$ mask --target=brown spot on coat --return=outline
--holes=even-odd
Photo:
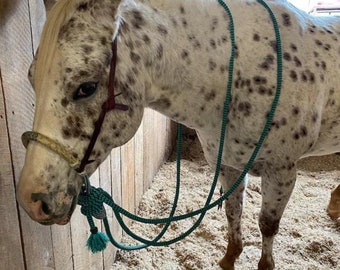
[[[216,29],[218,22],[218,21],[217,17],[213,17],[211,24],[211,31],[214,31]]]
[[[291,61],[291,56],[288,52],[284,52],[283,57],[286,61]]]
[[[142,40],[146,43],[144,44],[150,45],[151,41],[148,35],[144,34],[142,38],[144,39]]]
[[[307,126],[301,126],[300,129],[300,135],[303,137],[307,136],[308,132],[307,128],[305,127]]]
[[[163,97],[158,101],[158,105],[159,104],[161,108],[165,108],[166,109],[170,107],[171,106],[171,102],[168,98],[164,97]]]
[[[298,57],[296,56],[294,56],[293,60],[294,60],[296,67],[301,67],[302,65],[302,64]]]
[[[137,54],[131,51],[130,54],[130,59],[131,59],[133,63],[138,64],[140,61],[141,57]]]
[[[168,33],[168,31],[164,25],[158,25],[157,28],[158,32],[162,34],[164,36],[166,36]]]
[[[295,106],[294,108],[293,106],[292,113],[295,117],[296,116],[300,113],[300,109],[299,108]]]
[[[297,46],[294,44],[290,44],[290,47],[293,52],[296,52],[297,50]]]
[[[77,11],[82,12],[87,11],[88,9],[88,3],[86,2],[82,2],[77,6],[76,10],[77,8]]]
[[[317,46],[322,46],[323,42],[322,44],[322,41],[321,41],[317,39],[316,38],[315,42]]]
[[[210,40],[210,46],[214,49],[216,49],[217,45],[216,47],[216,43],[215,40],[211,39]]]
[[[185,10],[183,6],[181,4],[180,8],[180,12],[181,14],[185,14]]]
[[[210,71],[214,71],[215,70],[217,66],[216,62],[214,62],[211,58],[209,61],[209,69]]]
[[[190,53],[186,50],[183,50],[181,54],[182,59],[184,59],[184,60],[188,58],[189,54]]]
[[[271,65],[275,64],[274,63],[274,56],[270,54],[268,54],[265,59],[264,62],[263,62],[258,66],[261,68],[265,70],[269,70]]]
[[[274,52],[277,52],[277,44],[276,40],[271,40],[273,41],[269,41],[271,42],[269,43],[272,48]]]
[[[282,14],[281,14],[283,21],[283,25],[287,27],[291,26],[291,22],[290,15],[288,13],[284,13]]]
[[[253,79],[254,83],[258,85],[262,84],[266,84],[267,83],[267,79],[265,77],[261,76],[254,76]]]
[[[289,75],[292,80],[292,81],[296,82],[298,79],[298,77],[296,71],[292,70],[290,71],[290,75]]]
[[[157,59],[161,59],[163,56],[163,45],[161,44],[159,44],[156,51],[156,55]]]
[[[63,138],[68,139],[71,137],[71,132],[69,128],[68,127],[64,127],[62,130],[62,132]]]
[[[241,113],[242,111],[245,117],[246,115],[246,117],[251,115],[251,107],[252,107],[250,103],[248,102],[241,102],[240,104],[239,102],[238,109]]]
[[[81,47],[83,50],[85,54],[91,54],[89,53],[93,52],[93,47],[89,45],[85,44],[84,44],[82,45],[81,46]]]
[[[216,94],[215,90],[211,90],[210,92],[205,95],[205,100],[208,101],[212,101],[214,98],[215,100]]]
[[[142,15],[140,11],[135,9],[135,10],[132,11],[133,17],[132,24],[136,29],[140,29],[141,27],[145,25],[145,21],[143,16]]]
[[[65,107],[69,104],[69,100],[65,97],[61,100],[61,104],[64,108]]]

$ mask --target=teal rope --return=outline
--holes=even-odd
[[[221,0],[217,0],[227,13],[230,18],[231,52],[229,67],[227,91],[224,106],[222,120],[220,142],[214,178],[211,188],[204,207],[193,212],[177,216],[174,216],[179,195],[180,183],[180,158],[182,139],[182,126],[179,125],[177,152],[177,183],[173,206],[168,218],[148,219],[139,217],[127,211],[114,203],[110,195],[101,189],[97,189],[100,193],[101,200],[112,208],[119,223],[126,233],[144,244],[133,246],[126,246],[119,243],[112,237],[107,219],[104,217],[104,224],[106,232],[112,244],[121,249],[130,250],[140,249],[150,246],[162,246],[169,245],[183,239],[198,227],[205,215],[207,211],[224,201],[227,198],[236,190],[252,166],[261,147],[269,131],[280,96],[282,85],[282,75],[283,71],[282,56],[282,48],[279,27],[275,16],[269,6],[262,0],[257,1],[267,9],[273,23],[277,44],[277,82],[276,93],[272,103],[271,108],[261,135],[257,144],[252,154],[243,171],[238,178],[226,193],[213,203],[210,203],[217,183],[221,165],[224,143],[227,125],[227,119],[231,97],[231,92],[233,79],[235,44],[234,25],[232,15],[227,5]],[[135,221],[150,224],[155,224],[166,223],[161,232],[152,240],[145,239],[135,234],[127,227],[122,218],[121,214]],[[197,215],[201,215],[191,228],[177,237],[171,240],[159,242],[158,240],[164,235],[171,222],[185,219]]]
[[[171,240],[167,241],[158,242],[154,241],[149,241],[137,235],[130,230],[126,225],[120,215],[115,215],[119,223],[127,234],[133,238],[147,245],[162,246],[169,245],[183,239],[190,234],[199,226],[208,210],[208,207],[211,201],[216,187],[221,166],[223,151],[224,146],[227,122],[227,118],[229,110],[229,106],[231,98],[231,92],[233,80],[234,63],[235,45],[234,25],[232,15],[228,7],[223,2],[219,2],[224,4],[223,6],[230,18],[231,47],[231,55],[229,63],[228,83],[227,88],[227,92],[225,100],[224,105],[222,120],[222,125],[221,129],[220,142],[216,166],[214,179],[209,193],[204,206],[199,212],[200,216],[197,221],[193,224],[191,228],[186,231],[179,236]],[[180,162],[181,158],[179,154],[177,157],[177,182],[180,182]],[[174,222],[174,218],[170,219],[172,220],[164,219],[165,222],[160,223]],[[178,144],[181,144],[182,140],[182,136],[178,136]],[[180,132],[182,132],[182,125],[179,125]],[[176,191],[176,196],[178,191],[179,187],[177,184]]]
[[[122,245],[114,239],[110,231],[110,228],[106,218],[104,221],[105,230],[111,242],[118,248],[126,250],[135,250],[142,249],[155,244],[161,239],[166,232],[168,228],[171,224],[177,207],[180,191],[180,163],[182,148],[182,140],[178,140],[177,147],[177,162],[177,173],[176,190],[174,198],[173,205],[168,218],[166,220],[165,225],[160,233],[152,240],[148,240],[141,237],[133,233],[126,225],[124,221],[121,217],[119,213],[121,212],[120,210],[114,211],[117,220],[125,232],[132,237],[143,244],[131,246]],[[180,127],[178,127],[177,137],[182,138],[183,129],[181,125]],[[113,209],[116,204],[113,201],[109,195],[108,197],[108,203]]]
[[[230,26],[232,48],[231,51],[231,55],[229,65],[228,83],[227,90],[228,88],[227,95],[225,101],[223,113],[221,132],[221,137],[217,163],[214,180],[212,186],[205,204],[205,207],[209,206],[214,193],[215,188],[217,183],[220,169],[223,152],[225,134],[226,134],[227,117],[228,113],[229,105],[231,98],[231,91],[233,79],[234,61],[235,41],[234,30],[234,26],[232,18],[232,14],[227,6],[225,7],[231,19]],[[200,216],[191,228],[176,238],[169,241],[165,241],[161,242],[147,240],[133,233],[126,225],[121,217],[118,213],[130,215],[130,213],[125,213],[121,211],[114,211],[117,219],[119,223],[122,227],[125,232],[132,237],[137,240],[147,245],[160,246],[169,245],[178,241],[186,237],[199,226],[205,215],[208,209],[204,210],[203,207],[201,212],[200,210]],[[180,176],[180,154],[177,158],[177,182],[179,182]],[[182,141],[182,136],[178,136],[178,146]],[[171,220],[165,219],[163,223],[174,221],[173,217]],[[138,249],[143,248],[143,245],[140,245],[133,247]],[[177,185],[176,190],[176,196],[179,191],[179,185]],[[180,134],[182,131],[182,127],[183,126],[179,125]],[[139,219],[137,216],[137,222]],[[131,250],[131,247],[127,248]]]

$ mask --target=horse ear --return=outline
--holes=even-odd
[[[44,3],[45,7],[47,13],[56,2],[58,0],[44,0]]]

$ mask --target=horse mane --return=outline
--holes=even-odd
[[[75,10],[75,5],[78,0],[58,0],[55,4],[49,12],[48,11],[46,22],[43,29],[40,42],[39,49],[37,57],[36,67],[34,81],[36,91],[41,89],[42,85],[43,79],[48,77],[48,73],[50,72],[50,68],[55,57],[56,52],[57,48],[57,42],[60,31],[65,22],[70,18],[73,14]]]

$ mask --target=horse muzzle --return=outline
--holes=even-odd
[[[22,207],[27,213],[31,219],[43,225],[50,225],[55,224],[64,225],[69,222],[77,203],[78,197],[77,195],[67,195],[63,192],[54,193],[40,192],[33,192],[25,187],[24,188],[19,185],[17,193],[17,198],[19,203]]]

